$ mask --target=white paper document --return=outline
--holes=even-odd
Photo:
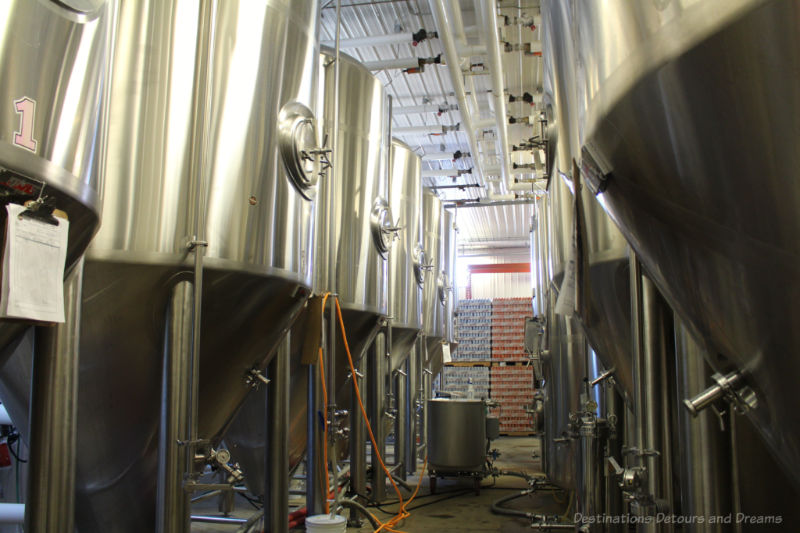
[[[443,363],[447,363],[451,362],[452,358],[451,357],[450,347],[449,343],[443,343]]]
[[[68,238],[69,221],[57,217],[58,227],[32,218],[19,217],[26,207],[9,203],[6,208],[8,214],[3,255],[2,278],[2,291],[0,295],[0,316],[47,322],[64,322],[64,299],[63,284]]]

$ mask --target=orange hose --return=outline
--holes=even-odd
[[[399,522],[410,515],[406,510],[407,506],[416,495],[419,489],[422,477],[420,474],[416,490],[409,502],[405,502],[400,491],[391,474],[385,464],[379,452],[375,437],[364,406],[356,378],[356,373],[352,357],[347,340],[346,335],[343,318],[338,299],[335,296],[335,302],[338,319],[342,333],[343,342],[347,354],[356,396],[361,411],[364,418],[373,448],[373,452],[378,459],[381,466],[395,490],[401,505],[398,514],[387,522],[382,524],[372,533],[378,533],[383,530],[393,533],[403,533],[403,532],[393,529]],[[423,471],[427,467],[427,455]]]

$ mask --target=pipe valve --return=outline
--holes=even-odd
[[[683,400],[684,405],[693,417],[718,400],[724,399],[733,405],[740,412],[744,412],[757,406],[757,398],[754,391],[747,385],[743,383],[744,379],[740,372],[732,372],[726,375],[715,373],[712,377],[715,383],[710,387],[692,398]]]

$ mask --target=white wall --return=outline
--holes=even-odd
[[[527,273],[509,273],[505,274],[472,274],[472,299],[520,297],[528,297],[532,295],[531,275]],[[464,299],[466,295],[468,265],[507,263],[525,263],[530,261],[530,254],[528,248],[514,248],[512,249],[495,249],[491,250],[464,252],[456,258],[456,273],[459,299]]]

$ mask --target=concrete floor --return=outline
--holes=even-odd
[[[472,489],[472,480],[448,479],[438,479],[436,494],[431,495],[429,489],[429,478],[424,475],[418,496],[410,506],[411,516],[401,523],[397,529],[410,533],[434,532],[443,533],[519,533],[531,531],[529,520],[491,514],[490,507],[492,502],[507,495],[515,493],[527,487],[525,480],[517,477],[505,476],[484,479],[479,496]],[[502,437],[492,444],[501,453],[494,465],[499,469],[523,471],[529,474],[541,473],[540,461],[531,454],[538,454],[539,440],[531,437]],[[566,512],[566,494],[543,492],[532,496],[525,496],[506,505],[511,508],[548,515],[561,515]],[[194,523],[192,533],[215,533],[236,531],[237,526]],[[393,516],[398,506],[394,504],[370,509],[384,523]],[[237,506],[232,517],[250,517],[254,511],[245,500],[237,497]],[[212,514],[216,513],[216,502],[212,500],[195,506],[194,513]],[[367,533],[374,530],[366,521],[362,528],[348,528],[349,533]],[[409,476],[408,482],[413,486],[417,484],[418,476]],[[300,504],[303,498],[293,496],[292,500]],[[388,492],[394,502],[393,489],[389,487]],[[422,470],[421,462],[417,470]],[[403,491],[404,497],[409,496]]]

